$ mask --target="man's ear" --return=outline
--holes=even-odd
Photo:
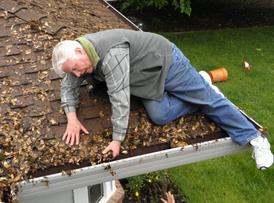
[[[83,53],[83,49],[79,47],[78,47],[76,48],[75,49],[75,53],[82,54]]]

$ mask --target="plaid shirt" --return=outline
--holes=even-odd
[[[130,99],[129,76],[130,65],[129,60],[129,49],[128,44],[122,44],[116,46],[109,50],[102,62],[101,71],[105,77],[100,79],[105,81],[107,85],[109,98],[112,105],[112,114],[111,118],[113,127],[113,140],[118,140],[122,141],[124,140],[128,124],[130,108]],[[66,113],[74,111],[75,112],[79,102],[79,89],[82,82],[86,79],[84,75],[79,78],[76,77],[72,74],[66,74],[62,81],[61,86],[61,104],[64,109]]]

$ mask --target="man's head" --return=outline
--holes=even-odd
[[[66,41],[59,42],[55,47],[53,50],[52,57],[52,64],[53,68],[58,75],[62,77],[67,73],[71,73],[78,77],[85,73],[92,73],[93,69],[92,64],[88,56],[83,48],[79,42],[72,40],[64,40]]]

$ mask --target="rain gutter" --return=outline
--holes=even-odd
[[[227,138],[223,138],[187,146],[183,148],[181,147],[170,149],[124,159],[78,169],[72,170],[72,175],[70,176],[58,173],[43,177],[41,177],[26,181],[20,183],[18,198],[21,201],[25,201],[29,199],[51,195],[60,192],[83,187],[117,179],[120,179],[155,171],[183,165],[222,156],[229,155],[248,148],[247,146],[240,146],[234,143],[228,136]]]

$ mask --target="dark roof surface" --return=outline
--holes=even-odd
[[[60,108],[60,79],[51,69],[51,50],[56,43],[63,39],[73,39],[77,36],[96,31],[113,28],[131,28],[101,3],[102,2],[96,0],[92,1],[17,1],[6,0],[0,2],[0,7],[2,10],[0,14],[0,49],[1,58],[0,63],[1,95],[1,116],[11,112],[20,113],[20,115],[25,121],[25,131],[29,124],[35,125],[39,129],[40,133],[54,136],[64,129],[65,117]],[[99,112],[103,109],[93,108],[93,118],[88,117],[88,119],[97,120]],[[82,94],[83,107],[89,99],[87,94]],[[82,119],[87,119],[87,113],[80,114]]]

